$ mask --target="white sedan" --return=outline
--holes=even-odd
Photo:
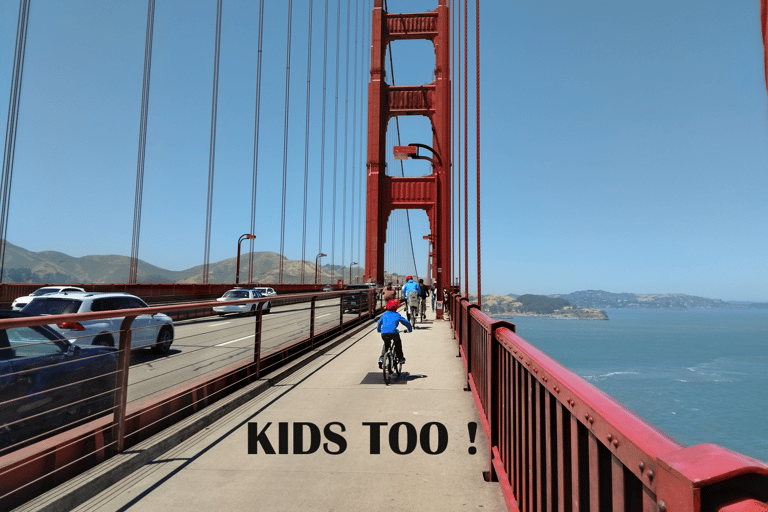
[[[240,300],[262,298],[263,295],[256,289],[235,289],[227,291],[222,297],[217,299],[217,302],[223,302],[236,301]],[[256,313],[258,305],[256,302],[251,304],[229,305],[216,306],[212,308],[215,313],[222,315],[229,313]],[[269,313],[271,306],[271,302],[267,301],[262,308],[263,313]]]

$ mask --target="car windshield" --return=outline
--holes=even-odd
[[[60,298],[38,298],[33,300],[22,309],[23,312],[33,315],[53,315],[77,313],[81,304],[80,300]]]
[[[242,290],[231,290],[226,292],[223,296],[223,298],[233,298],[231,299],[240,298],[249,298],[249,294],[248,291]]]
[[[59,288],[49,287],[45,287],[37,290],[30,294],[32,296],[38,296],[50,293],[55,293],[59,291]]]

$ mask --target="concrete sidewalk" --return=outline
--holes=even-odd
[[[401,377],[386,387],[377,364],[382,342],[375,328],[375,323],[200,432],[145,465],[73,510],[80,511],[242,511],[251,510],[290,511],[297,510],[346,511],[407,509],[420,510],[506,510],[498,484],[484,482],[482,472],[489,468],[485,442],[470,393],[465,392],[462,364],[447,321],[435,321],[432,312],[429,320],[410,334],[402,334],[406,363]],[[295,447],[294,428],[302,432],[304,441]],[[470,440],[470,423],[478,423],[474,440]],[[249,429],[251,448],[258,452],[249,454]]]

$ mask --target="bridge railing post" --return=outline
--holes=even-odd
[[[315,332],[315,322],[316,306],[316,302],[317,296],[313,296],[311,300],[310,326],[310,335],[309,333],[310,338],[311,350],[314,350]]]
[[[260,379],[261,361],[262,327],[263,325],[263,309],[265,302],[259,302],[256,311],[255,329],[254,336],[255,334],[254,347],[254,363],[256,372],[255,379]]]
[[[131,325],[136,316],[125,317],[122,322],[120,328],[118,351],[118,363],[113,416],[113,438],[116,443],[116,451],[122,454],[125,444],[127,395],[128,387],[128,376],[130,364],[131,332]]]

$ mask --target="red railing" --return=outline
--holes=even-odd
[[[37,436],[31,446],[26,442],[0,448],[11,453],[0,457],[0,510],[9,510],[136,444],[278,368],[310,352],[323,343],[374,317],[384,307],[377,300],[376,291],[372,289],[344,292],[314,293],[280,297],[283,303],[299,304],[290,308],[290,314],[300,315],[300,326],[281,335],[279,344],[269,349],[264,348],[262,341],[278,335],[265,330],[261,307],[268,301],[275,303],[275,297],[226,302],[230,305],[257,303],[258,307],[250,331],[253,335],[253,348],[239,351],[238,358],[203,375],[181,363],[170,372],[188,372],[170,388],[161,385],[156,391],[129,401],[129,373],[145,366],[141,361],[131,364],[131,324],[137,313],[136,309],[39,317],[29,317],[0,320],[0,329],[78,321],[125,317],[120,330],[114,396],[111,409],[86,419],[98,418],[85,424],[64,430],[60,427],[53,429],[54,437]],[[140,310],[140,314],[173,313],[182,310],[201,310],[210,312],[210,308],[223,303],[205,302],[167,306],[155,306]],[[324,311],[330,311],[334,319],[320,327],[317,322],[318,300],[325,300]],[[188,346],[167,358],[183,358],[188,351],[191,355],[206,348]],[[158,368],[158,360],[148,359],[154,368]],[[271,312],[270,317],[278,317],[282,312]],[[344,298],[356,297],[354,303]],[[296,322],[292,320],[290,330]]]
[[[489,446],[490,460],[489,476],[499,482],[510,510],[533,511],[732,511],[755,512],[768,510],[768,464],[714,445],[706,444],[686,448],[637,416],[622,405],[540,351],[517,335],[513,323],[493,321],[465,298],[453,295],[450,300],[451,322],[467,372],[468,389],[472,391]]]

